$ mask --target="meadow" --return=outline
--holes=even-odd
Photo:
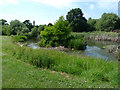
[[[86,57],[74,55],[67,55],[67,54],[63,52],[50,50],[40,49],[33,49],[26,47],[21,47],[14,43],[12,38],[9,36],[2,36],[2,58],[3,63],[2,78],[3,78],[2,85],[3,88],[7,88],[20,87],[20,88],[24,87],[30,87],[34,88],[47,87],[47,88],[52,87],[57,87],[68,88],[72,87],[81,88],[92,88],[96,87],[97,88],[101,87],[110,88],[117,88],[118,86],[118,62],[108,61],[104,61],[100,59],[95,59],[91,57]]]

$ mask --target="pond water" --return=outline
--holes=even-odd
[[[96,58],[100,58],[104,60],[112,60],[117,61],[118,59],[118,57],[114,54],[109,52],[109,48],[110,50],[112,46],[113,50],[114,48],[113,52],[116,51],[117,47],[118,47],[118,43],[109,41],[87,41],[87,43],[86,50],[82,51],[77,50],[73,50],[63,51],[66,52],[68,54],[73,54],[86,56],[90,56]],[[39,47],[37,44],[38,41],[36,40],[32,41],[34,40],[29,41],[27,42],[27,46],[34,49],[38,49]]]

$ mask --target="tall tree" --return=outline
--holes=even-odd
[[[89,18],[87,22],[89,26],[88,29],[88,31],[96,31],[96,27],[97,19],[95,19]]]
[[[46,25],[40,25],[38,29],[39,35],[41,31],[43,31]]]
[[[102,31],[111,31],[118,28],[117,26],[119,25],[117,25],[119,21],[119,17],[115,14],[113,13],[104,13],[100,19],[99,19],[97,24],[97,28]]]
[[[12,31],[10,31],[12,35],[17,35],[15,34],[20,35],[23,31],[24,33],[23,28],[28,28],[26,26],[26,25],[18,20],[12,20],[10,23],[10,30]],[[25,29],[25,30],[26,30],[27,29]]]
[[[0,21],[2,24],[3,25],[8,25],[7,20],[3,19],[0,20]]]
[[[82,10],[80,8],[76,8],[71,10],[67,13],[66,17],[71,28],[73,32],[80,32],[87,31],[88,26],[86,18],[84,17],[83,16]]]
[[[31,24],[30,20],[25,20],[23,23],[26,25],[29,30],[30,32],[33,27],[32,22]]]
[[[48,26],[53,26],[53,24],[51,23],[49,23]]]

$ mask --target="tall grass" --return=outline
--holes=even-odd
[[[119,42],[118,33],[114,32],[102,32],[98,31],[100,32],[94,32],[86,34],[85,37],[87,39],[91,39],[103,41],[112,41]]]
[[[96,59],[89,57],[85,57],[74,55],[69,55],[63,52],[50,50],[40,49],[33,49],[26,47],[21,47],[12,43],[13,42],[7,42],[5,45],[3,42],[3,50],[10,54],[16,58],[41,68],[45,68],[57,71],[65,72],[71,74],[78,75],[82,75],[88,77],[94,77],[94,79],[93,81],[97,80],[109,82],[108,81],[114,82],[113,83],[117,84],[117,70],[118,70],[117,66],[118,66],[117,62],[103,61],[100,59]]]
[[[72,49],[73,48],[76,50],[85,50],[86,48],[86,41],[84,39],[85,32],[84,34],[82,33],[71,33],[70,39],[68,41],[67,47]]]

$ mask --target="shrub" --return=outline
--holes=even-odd
[[[32,36],[33,37],[37,37],[39,32],[38,31],[37,27],[33,27],[35,28],[32,28],[31,32]]]
[[[25,36],[15,36],[13,37],[14,41],[19,42],[23,42],[27,40],[28,38]]]
[[[63,45],[70,32],[70,30],[68,26],[67,28],[66,22],[63,17],[62,15],[57,22],[56,22],[54,26],[46,26],[44,30],[45,31],[41,31],[40,35],[42,39],[41,40],[39,45],[44,46],[58,46]],[[44,44],[46,45],[43,45]]]
[[[74,48],[76,50],[85,50],[86,48],[86,42],[84,40],[80,39],[71,39],[69,43],[69,47],[68,45],[69,48]]]

